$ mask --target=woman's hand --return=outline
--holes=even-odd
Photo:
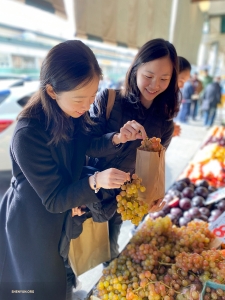
[[[171,136],[175,137],[176,136],[180,136],[181,130],[181,129],[180,125],[179,125],[174,122],[174,128],[173,135]]]
[[[128,141],[132,141],[138,139],[145,139],[147,136],[146,132],[143,126],[134,120],[133,121],[129,121],[120,129],[120,133],[114,135],[112,140],[114,144],[126,143]]]
[[[111,169],[108,169],[98,173],[96,176],[96,187],[99,188],[111,189],[116,188],[120,188],[125,182],[130,181],[130,174],[114,168],[109,168]],[[90,176],[89,179],[89,183],[91,188],[94,189],[94,176]]]
[[[86,211],[81,210],[87,206],[83,205],[78,207],[72,208],[72,217],[76,216],[76,215],[80,216],[84,214],[85,212]]]

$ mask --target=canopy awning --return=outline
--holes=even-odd
[[[64,0],[14,0],[37,8],[43,10],[57,15],[63,18],[67,18],[64,2]]]
[[[97,40],[125,46],[137,48],[142,46],[147,41],[153,38],[158,37],[168,39],[170,19],[172,0],[162,0],[158,1],[152,0],[85,0],[74,0],[74,9],[76,37],[86,37]]]

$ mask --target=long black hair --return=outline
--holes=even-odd
[[[191,65],[189,61],[185,58],[181,56],[178,56],[179,74],[180,73],[187,70],[191,71]]]
[[[68,118],[58,105],[56,101],[52,101],[46,90],[46,85],[51,85],[55,93],[57,94],[75,89],[77,87],[81,87],[87,84],[96,76],[102,77],[102,72],[99,66],[96,58],[91,49],[79,40],[68,40],[68,41],[58,44],[50,50],[43,62],[40,73],[40,86],[39,90],[30,100],[18,117],[19,118],[39,118],[44,114],[44,121],[46,126],[46,130],[49,130],[52,138],[50,142],[56,144],[61,140],[68,141],[71,135],[72,125],[71,118]],[[93,124],[89,117],[88,113],[85,113],[84,116],[80,117],[83,130],[88,128],[84,124]]]
[[[178,80],[178,59],[175,47],[169,42],[163,39],[153,39],[144,44],[139,50],[134,59],[126,75],[124,87],[121,91],[122,96],[126,97],[130,102],[135,101],[132,99],[139,99],[136,101],[139,101],[140,92],[137,85],[137,71],[140,66],[145,63],[164,57],[169,57],[171,61],[173,68],[172,76],[169,85],[167,89],[156,97],[153,102],[155,108],[159,113],[164,115],[168,119],[173,118],[177,113],[179,109],[178,99],[179,97],[179,90],[177,82]]]

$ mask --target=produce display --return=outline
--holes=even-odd
[[[150,217],[154,219],[160,216],[163,217],[168,215],[174,224],[178,226],[182,226],[187,224],[191,221],[196,219],[205,221],[210,223],[216,220],[225,210],[225,199],[221,199],[221,200],[213,204],[209,205],[205,205],[205,201],[208,195],[217,189],[211,186],[210,187],[206,180],[200,180],[195,183],[191,182],[189,178],[184,178],[172,184],[173,185],[168,191],[164,198],[166,204],[161,211],[150,214]]]
[[[225,300],[225,250],[212,248],[215,236],[209,229],[209,225],[217,219],[225,210],[225,198],[207,205],[206,199],[214,192],[225,186],[225,128],[216,126],[211,130],[211,134],[204,143],[198,153],[178,180],[170,187],[163,200],[167,203],[161,211],[150,213],[138,229],[129,243],[117,259],[113,260],[108,267],[103,270],[103,274],[94,292],[98,299],[129,300],[203,300]],[[126,186],[118,197],[118,212],[125,215],[125,219],[132,218],[132,211],[137,211],[128,203],[131,198],[136,202],[131,195],[132,187],[136,198],[136,189],[141,186],[141,179],[133,178],[134,182]],[[149,151],[160,151],[160,140],[153,138],[153,140],[146,139],[142,143],[142,150]]]
[[[145,186],[141,185],[142,179],[140,178],[135,174],[134,175],[133,173],[131,182],[129,182],[121,186],[121,190],[120,194],[116,196],[117,204],[117,212],[120,213],[123,221],[127,220],[131,220],[132,223],[137,226],[139,224],[145,214],[146,215],[148,212],[148,204],[142,201],[138,200],[138,191],[143,192],[145,191]]]
[[[225,186],[225,128],[221,126],[221,127],[216,126],[212,131],[210,136],[202,146],[193,160],[181,176],[182,177],[187,177],[193,182],[203,179],[207,180],[209,184],[214,187],[221,187]]]
[[[163,218],[158,218],[155,220],[148,218],[134,236],[125,249],[118,258],[111,262],[107,268],[103,270],[103,274],[97,286],[97,296],[101,299],[142,300],[172,300],[176,299],[181,300],[190,300],[199,299],[204,283],[209,280],[219,283],[224,283],[225,279],[225,267],[224,250],[220,250],[210,249],[210,244],[214,238],[213,233],[209,231],[207,222],[192,221],[186,226],[178,227],[173,224],[168,216]],[[220,299],[219,296],[220,291],[216,291],[217,297],[209,299]]]

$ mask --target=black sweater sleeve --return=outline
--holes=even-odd
[[[166,149],[167,149],[172,139],[174,128],[174,123],[171,119],[170,121],[165,121],[164,125],[164,129],[162,134],[161,143]]]
[[[106,111],[108,99],[108,90],[106,89],[98,95],[90,111],[90,115],[95,124],[91,129],[92,140],[87,151],[87,155],[93,157],[99,158],[116,153],[121,149],[122,145],[118,146],[113,145],[112,141],[113,135],[118,132],[107,132],[107,126]]]
[[[90,187],[88,177],[86,177],[73,183],[69,184],[65,180],[57,164],[53,158],[50,148],[47,144],[48,140],[37,130],[31,127],[23,127],[16,132],[12,141],[11,150],[12,156],[31,186],[37,194],[48,211],[55,213],[64,212],[74,207],[89,203],[98,202],[99,200],[92,189]]]

